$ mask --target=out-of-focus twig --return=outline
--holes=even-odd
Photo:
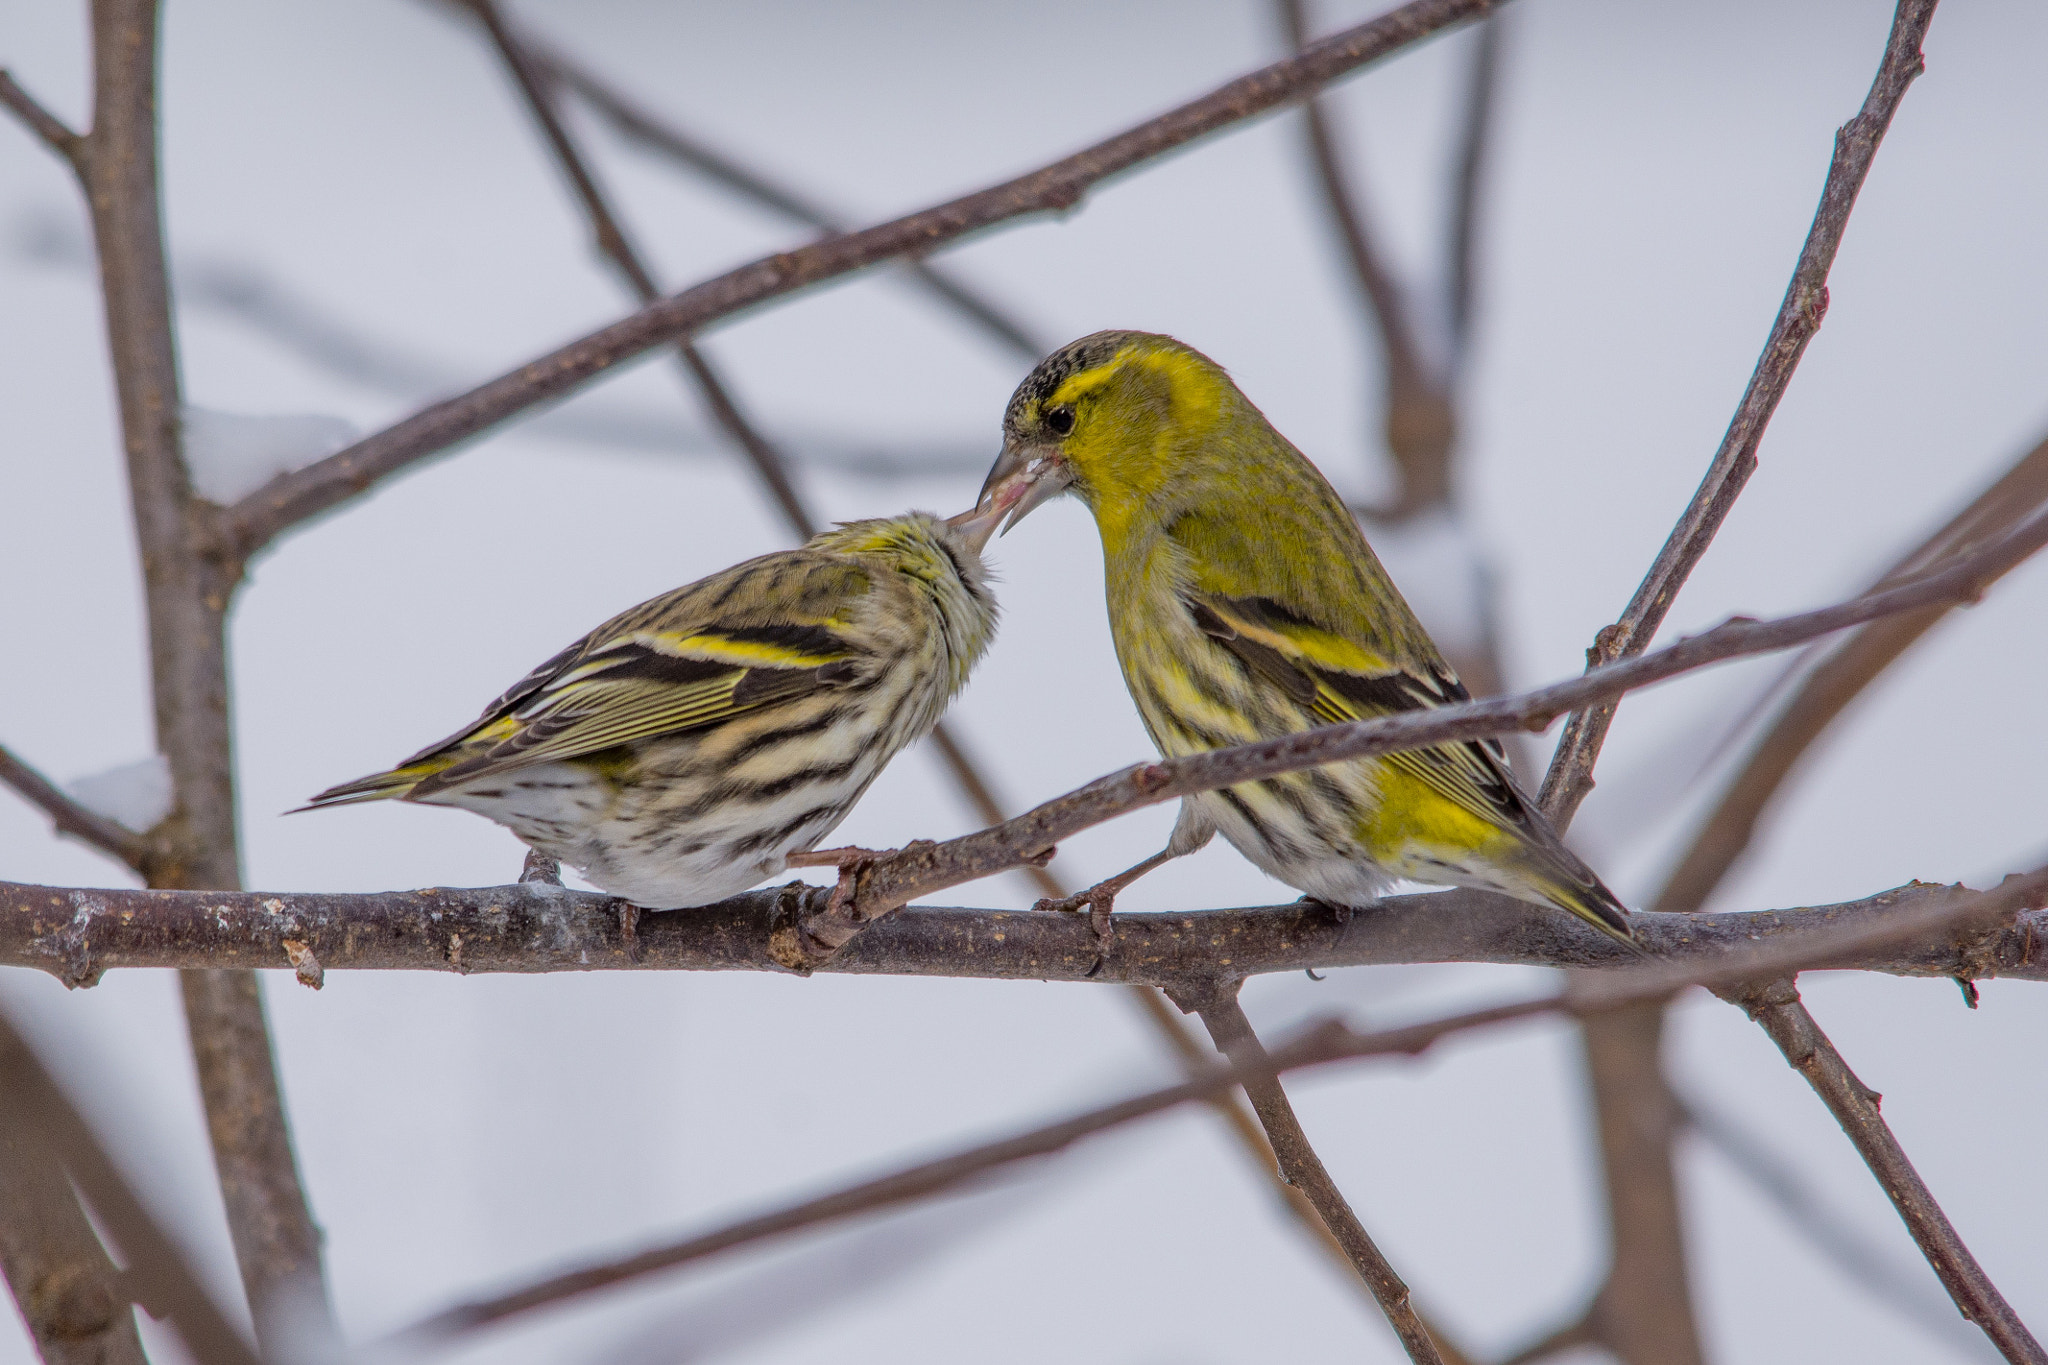
[[[1756,742],[1652,903],[1655,910],[1679,912],[1701,909],[1752,842],[1759,820],[1801,760],[1832,723],[1891,665],[1950,613],[1948,608],[1930,607],[1864,626],[1836,644],[1806,675]],[[2048,502],[2048,439],[2044,439],[2015,463],[1965,509],[1905,555],[1874,586],[1895,582],[1966,552],[2040,512]]]
[[[1746,1130],[1717,1109],[1693,1099],[1677,1099],[1685,1132],[1703,1141],[1780,1211],[1789,1226],[1839,1268],[1846,1282],[1930,1332],[1937,1339],[1975,1352],[1983,1348],[1983,1338],[1955,1313],[1946,1295],[1910,1263],[1897,1262],[1872,1245],[1849,1221],[1824,1205],[1806,1180],[1761,1137]]]
[[[0,1015],[0,1093],[7,1097],[10,1125],[23,1140],[41,1147],[44,1161],[59,1162],[69,1171],[127,1259],[125,1274],[131,1291],[156,1314],[170,1316],[196,1359],[211,1365],[258,1365],[257,1358],[209,1297],[181,1251],[137,1197],[95,1135],[53,1081],[31,1047],[4,1015]]]
[[[1601,631],[1588,655],[1589,668],[1646,649],[1692,569],[1705,552],[1755,467],[1762,435],[1828,305],[1827,278],[1857,198],[1880,143],[1909,85],[1924,69],[1921,47],[1936,0],[1900,0],[1877,75],[1859,113],[1840,129],[1817,211],[1761,356],[1724,438],[1701,484],[1620,619]],[[1614,703],[1604,703],[1574,716],[1565,729],[1543,786],[1541,804],[1556,826],[1565,827],[1591,787],[1592,771],[1614,714]]]
[[[142,835],[78,803],[31,766],[0,745],[0,782],[49,817],[57,831],[74,837],[135,871],[143,870],[148,857],[148,842]]]
[[[1500,73],[1504,14],[1494,13],[1475,26],[1452,192],[1447,329],[1449,336],[1448,384],[1455,390],[1469,357],[1478,288],[1478,241],[1486,181],[1485,170],[1491,150]]]
[[[138,863],[154,887],[231,888],[240,882],[227,692],[225,620],[243,562],[224,542],[219,511],[193,495],[182,446],[180,388],[160,211],[157,109],[158,8],[154,0],[94,0],[91,7],[93,120],[90,132],[52,143],[77,171],[91,217],[144,586],[155,711],[156,746],[172,772],[173,810],[149,835],[147,855]],[[183,979],[185,1004],[231,1235],[260,1336],[266,1342],[287,1311],[301,1329],[316,1331],[328,1314],[319,1246],[288,1139],[260,996],[252,980],[202,970]]]
[[[291,527],[351,499],[382,479],[532,407],[560,397],[604,371],[750,307],[898,257],[928,253],[968,234],[1038,213],[1069,209],[1102,180],[1261,113],[1430,36],[1490,11],[1496,0],[1413,0],[1395,10],[1317,43],[1299,56],[1276,62],[1091,147],[1004,183],[892,221],[776,254],[697,284],[471,390],[433,405],[305,469],[280,477],[235,505],[227,518],[230,543],[239,555],[252,553]]]
[[[1721,992],[1755,1020],[1824,1101],[1884,1189],[1917,1244],[1964,1316],[1980,1328],[2012,1365],[2048,1365],[2048,1355],[1975,1260],[1901,1148],[1879,1111],[1880,1094],[1866,1086],[1851,1070],[1803,1005],[1791,977],[1783,976],[1758,985]]]
[[[828,235],[846,232],[848,221],[795,190],[773,180],[680,129],[673,119],[655,113],[558,49],[528,38],[524,49],[538,73],[565,86],[630,142],[674,162],[764,208]],[[1048,349],[1005,310],[946,270],[914,256],[906,258],[903,269],[925,289],[1023,360],[1037,360]]]
[[[80,169],[82,137],[46,108],[18,83],[8,70],[0,67],[0,103],[12,111],[26,128],[43,142],[47,148],[65,160],[76,170]]]
[[[1410,1291],[1358,1219],[1307,1138],[1269,1056],[1238,1002],[1238,981],[1205,990],[1173,992],[1177,1004],[1201,1017],[1217,1047],[1245,1077],[1244,1085],[1288,1183],[1303,1193],[1346,1253],[1359,1277],[1366,1283],[1410,1359],[1418,1365],[1442,1365],[1442,1357],[1410,1302]]]
[[[92,1227],[61,1164],[25,1125],[20,1099],[11,1093],[0,1111],[0,1266],[44,1365],[146,1365],[127,1295],[118,1285],[119,1272]]]
[[[1385,371],[1385,432],[1387,447],[1401,477],[1395,504],[1372,512],[1374,519],[1398,521],[1450,501],[1450,455],[1455,432],[1449,388],[1424,359],[1407,299],[1380,251],[1361,196],[1351,181],[1323,100],[1312,97],[1302,106],[1309,148],[1328,214],[1378,335]],[[1305,0],[1275,0],[1283,28],[1296,53],[1310,46]]]

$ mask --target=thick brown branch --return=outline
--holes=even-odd
[[[704,909],[641,914],[628,944],[616,899],[539,884],[362,894],[71,889],[0,882],[0,966],[36,967],[78,987],[118,968],[213,966],[297,971],[290,942],[324,969],[524,973],[594,970],[789,970],[775,952],[775,936],[824,902],[826,890],[800,885],[746,894]],[[1116,916],[1114,942],[1102,945],[1084,918],[1060,913],[912,906],[886,918],[817,970],[845,973],[1166,985],[1216,976],[1401,963],[1476,962],[1611,968],[1634,961],[1628,951],[1574,919],[1483,891],[1455,891],[1388,898],[1368,910],[1350,911],[1307,901],[1277,907]],[[1950,897],[1954,888],[1920,883],[1833,906],[1725,914],[1636,916],[1637,935],[1649,953],[1675,964],[1715,960],[1740,947],[1818,932],[1901,923]],[[2048,916],[2027,913],[2008,927],[1926,937],[1825,958],[1822,966],[1921,977],[2048,979]]]
[[[0,67],[0,103],[15,113],[23,125],[52,151],[61,157],[77,171],[80,166],[82,137],[46,108],[17,82],[10,71]]]
[[[2007,1360],[2017,1365],[2048,1365],[2048,1355],[1977,1263],[1899,1145],[1879,1111],[1880,1096],[1857,1078],[1806,1010],[1791,979],[1785,978],[1729,994],[1766,1032],[1832,1112],[1889,1197],[1918,1245],[1965,1317],[1978,1325]]]
[[[0,1089],[27,1140],[41,1145],[46,1158],[67,1167],[127,1260],[128,1288],[157,1315],[170,1315],[196,1359],[220,1365],[257,1365],[256,1357],[212,1301],[170,1236],[160,1227],[124,1179],[98,1139],[53,1081],[31,1048],[4,1016],[0,1016]]]
[[[1363,1226],[1310,1143],[1269,1056],[1237,1001],[1237,983],[1233,981],[1225,989],[1176,993],[1177,1004],[1199,1014],[1216,1045],[1239,1073],[1288,1183],[1303,1193],[1345,1252],[1358,1276],[1368,1286],[1410,1359],[1420,1365],[1443,1365],[1441,1356],[1410,1303],[1410,1291]]]
[[[1709,663],[1800,644],[1836,630],[1928,605],[1971,600],[1990,582],[2048,542],[2048,514],[2042,514],[2008,535],[1920,579],[1817,611],[1761,622],[1739,618],[1659,651],[1606,665],[1575,679],[1517,695],[1314,729],[1285,737],[1147,764],[1107,776],[992,828],[942,843],[919,842],[881,858],[859,873],[850,916],[854,929],[912,899],[1026,863],[1075,833],[1133,810],[1190,794],[1327,763],[1522,729],[1540,729],[1561,714]]]
[[[1607,1201],[1610,1264],[1585,1325],[1588,1332],[1626,1365],[1697,1365],[1704,1357],[1690,1290],[1684,1220],[1673,1148],[1679,1117],[1661,1062],[1665,1001],[1649,1001],[1584,1020],[1582,1032]]]
[[[1877,149],[1908,86],[1925,68],[1920,49],[1936,0],[1899,0],[1882,63],[1860,112],[1841,127],[1817,211],[1759,362],[1705,477],[1619,621],[1602,631],[1588,655],[1589,668],[1646,649],[1696,562],[1703,555],[1756,465],[1757,448],[1808,342],[1820,326],[1828,304],[1826,281],[1852,210]],[[1591,788],[1592,770],[1614,714],[1613,702],[1575,714],[1562,736],[1542,790],[1541,805],[1561,829]]]
[[[438,403],[304,470],[281,477],[236,505],[229,515],[235,545],[252,552],[292,525],[337,506],[399,469],[447,449],[530,407],[564,395],[597,374],[747,308],[897,257],[925,253],[976,231],[1037,213],[1072,209],[1093,185],[1188,143],[1276,108],[1306,92],[1491,9],[1493,0],[1414,0],[1406,6],[1318,43],[1301,55],[1272,64],[1086,150],[994,187],[870,228],[774,255],[698,284],[457,397]]]
[[[0,781],[49,817],[58,832],[70,835],[132,869],[142,871],[149,853],[145,837],[73,800],[57,786],[5,748],[0,745]]]
[[[1810,748],[1868,686],[1947,615],[1949,608],[1934,606],[1871,623],[1839,643],[1804,679],[1756,743],[1653,902],[1655,909],[1678,912],[1700,909],[1751,844],[1759,819]],[[2048,501],[2048,439],[2044,439],[1959,514],[1907,554],[1880,580],[1879,586],[1966,552],[2038,513]]]
[[[94,1231],[61,1164],[23,1123],[11,1091],[8,1105],[0,1108],[0,1266],[44,1365],[146,1365],[128,1298],[116,1281],[120,1273]]]
[[[222,551],[216,510],[192,494],[181,448],[181,394],[159,203],[156,106],[158,15],[155,0],[93,0],[94,123],[79,153],[94,231],[145,592],[158,749],[170,765],[174,797],[172,815],[153,833],[149,880],[159,887],[232,887],[240,884],[224,622],[240,573],[239,557]],[[249,981],[202,975],[184,981],[186,1012],[238,1261],[263,1340],[287,1311],[309,1328],[327,1311],[319,1244],[289,1146],[260,998]]]
[[[1856,949],[1883,943],[1901,931],[1932,933],[1966,923],[2000,923],[2048,890],[2048,869],[1985,893],[1947,891],[1882,927],[1835,927],[1778,943],[1739,946],[1708,964],[1645,963],[1632,957],[1610,979],[1547,997],[1485,1008],[1365,1035],[1329,1022],[1264,1058],[1207,1070],[1202,1076],[1023,1133],[908,1168],[686,1240],[547,1278],[519,1291],[449,1309],[399,1335],[400,1340],[424,1343],[769,1238],[943,1192],[999,1166],[1056,1151],[1096,1132],[1139,1120],[1236,1085],[1255,1086],[1291,1069],[1376,1056],[1417,1056],[1452,1034],[1499,1026],[1551,1014],[1580,1017],[1656,999],[1693,984],[1728,986],[1747,974],[1800,969],[1826,959],[1829,947]],[[1182,980],[1197,990],[1217,990],[1213,954],[1206,973],[1191,973]]]
[[[677,163],[766,209],[826,234],[837,235],[847,230],[847,222],[804,195],[770,180],[726,154],[716,150],[626,96],[578,62],[555,49],[527,39],[526,56],[545,77],[565,85],[628,140]],[[966,319],[1025,360],[1037,360],[1049,349],[1001,308],[945,270],[912,256],[904,261],[904,272]]]

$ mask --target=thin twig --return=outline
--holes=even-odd
[[[1919,1247],[1964,1316],[1979,1326],[2003,1356],[2016,1365],[2048,1365],[2048,1355],[1975,1261],[1878,1112],[1880,1096],[1857,1078],[1806,1009],[1791,978],[1783,977],[1758,986],[1725,993],[1757,1022],[1825,1103],[1886,1192]]]
[[[679,129],[675,123],[631,99],[586,67],[559,50],[528,38],[525,43],[526,55],[544,77],[562,83],[627,140],[679,164],[753,202],[800,224],[834,236],[847,231],[848,221],[804,195],[773,180]],[[1030,361],[1043,356],[1048,348],[999,306],[949,272],[916,257],[906,258],[902,268],[928,291],[1015,354]]]
[[[1469,356],[1478,284],[1478,238],[1498,88],[1504,16],[1496,12],[1475,25],[1471,66],[1468,74],[1453,185],[1448,276],[1449,386],[1454,389]]]
[[[1700,909],[1749,847],[1761,817],[1809,749],[1874,681],[1949,614],[1949,608],[1933,606],[1868,624],[1838,643],[1808,674],[1752,748],[1651,903],[1656,910],[1682,912]],[[1964,553],[2038,513],[2048,501],[2048,439],[2042,440],[1959,514],[1902,557],[1875,584],[1880,587]]]
[[[150,852],[145,837],[75,801],[47,778],[0,745],[0,782],[48,816],[58,831],[78,839],[135,871],[144,870]]]
[[[171,1317],[196,1359],[212,1365],[258,1365],[257,1358],[211,1300],[183,1254],[128,1185],[98,1139],[53,1081],[37,1056],[4,1014],[0,1014],[0,1094],[5,1094],[28,1136],[68,1169],[124,1253],[133,1291],[157,1314]]]
[[[1837,131],[1835,148],[1817,211],[1761,356],[1724,438],[1701,484],[1621,618],[1601,631],[1588,655],[1589,669],[1647,648],[1692,569],[1707,548],[1754,469],[1762,435],[1828,305],[1827,279],[1850,215],[1880,143],[1905,92],[1924,67],[1920,49],[1937,0],[1900,0],[1879,70],[1860,112]],[[1573,716],[1559,742],[1539,802],[1559,829],[1565,827],[1591,787],[1593,768],[1615,712],[1611,702]]]
[[[1882,925],[1836,925],[1773,943],[1736,945],[1712,960],[1687,965],[1631,959],[1607,981],[1573,987],[1554,995],[1478,1009],[1410,1025],[1361,1034],[1337,1023],[1324,1023],[1261,1059],[1208,1069],[1201,1076],[842,1189],[678,1242],[549,1277],[519,1290],[446,1310],[394,1336],[399,1342],[428,1343],[663,1270],[806,1228],[942,1193],[1005,1164],[1055,1152],[1092,1134],[1149,1117],[1233,1085],[1252,1086],[1294,1069],[1371,1057],[1420,1055],[1449,1036],[1557,1014],[1578,1018],[1659,998],[1691,986],[1727,987],[1750,977],[1800,970],[1907,936],[1953,933],[1955,924],[2002,922],[2048,893],[2048,869],[2041,869],[1985,893],[1949,891]],[[1214,954],[1181,984],[1214,990]]]
[[[1197,1011],[1215,1043],[1245,1078],[1244,1085],[1289,1184],[1303,1193],[1345,1251],[1356,1272],[1368,1287],[1410,1359],[1420,1365],[1442,1365],[1442,1358],[1411,1305],[1409,1289],[1366,1231],[1308,1140],[1268,1054],[1238,1002],[1238,982],[1232,981],[1221,989],[1176,996],[1183,1008]]]
[[[1495,0],[1413,0],[1399,9],[1319,42],[1303,54],[1271,64],[1083,151],[991,188],[869,228],[782,252],[702,282],[471,390],[437,403],[303,470],[280,477],[235,505],[227,517],[232,546],[250,554],[284,530],[358,495],[380,479],[539,404],[564,395],[603,371],[757,304],[902,256],[926,253],[978,231],[1031,215],[1072,209],[1094,185],[1200,138],[1269,111],[1308,91],[1490,10]]]
[[[832,915],[861,926],[909,900],[1029,862],[1065,838],[1124,813],[1179,797],[1332,762],[1482,737],[1515,729],[1540,730],[1559,715],[1710,663],[1787,648],[1847,627],[1932,604],[1973,600],[1994,579],[2048,543],[2048,514],[2041,514],[2006,536],[1917,580],[1818,610],[1762,622],[1739,618],[1657,651],[1602,666],[1580,677],[1520,694],[1308,730],[1284,737],[1145,764],[1098,779],[998,826],[941,843],[919,843],[876,859],[856,876],[856,894]]]
[[[1981,1341],[1971,1327],[1954,1313],[1947,1296],[1912,1263],[1898,1262],[1867,1242],[1860,1230],[1817,1198],[1812,1183],[1774,1151],[1765,1139],[1744,1129],[1713,1107],[1676,1097],[1686,1131],[1708,1145],[1772,1204],[1790,1227],[1837,1266],[1846,1282],[1929,1331],[1940,1340],[1976,1350]]]
[[[1449,501],[1453,418],[1448,390],[1426,366],[1406,298],[1380,253],[1359,193],[1352,184],[1323,100],[1311,97],[1302,106],[1309,151],[1329,217],[1376,328],[1385,367],[1385,430],[1387,445],[1402,480],[1396,504],[1373,515],[1396,521]],[[1297,53],[1310,46],[1304,0],[1275,0],[1283,30]]]
[[[0,103],[15,113],[25,128],[42,141],[47,148],[62,158],[76,170],[80,168],[82,137],[39,102],[17,82],[10,71],[0,67]]]
[[[566,176],[588,220],[598,252],[611,264],[642,304],[653,303],[661,292],[642,256],[632,245],[619,218],[561,118],[548,83],[531,59],[522,40],[514,36],[493,0],[457,0],[479,18],[549,144],[558,168]],[[796,489],[785,459],[740,409],[728,386],[690,338],[682,337],[675,346],[685,374],[725,434],[746,455],[755,472],[798,540],[809,540],[819,526]]]

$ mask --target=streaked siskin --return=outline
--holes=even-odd
[[[1004,449],[983,491],[983,508],[1011,508],[1010,523],[1069,488],[1092,510],[1103,546],[1110,623],[1122,674],[1159,751],[1174,757],[1325,725],[1466,701],[1467,693],[1372,552],[1342,499],[1213,361],[1167,336],[1107,331],[1077,341],[1044,360],[1018,388],[1004,416]],[[1567,910],[1616,938],[1631,938],[1626,910],[1516,786],[1497,744],[1463,743],[1337,763],[1187,798],[1167,851],[1084,895],[1100,913],[1117,890],[1160,860],[1199,848],[1216,832],[1277,879],[1330,904],[1367,904],[1396,879],[1480,887]]]
[[[819,535],[799,549],[758,557],[625,611],[546,661],[487,707],[478,721],[390,769],[319,793],[308,808],[387,798],[458,807],[498,821],[530,846],[580,870],[595,886],[655,909],[709,904],[780,873],[790,855],[813,848],[842,818],[896,752],[931,729],[993,639],[997,610],[980,556],[997,514],[942,519],[917,513],[850,523]]]

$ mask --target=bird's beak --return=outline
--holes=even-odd
[[[981,553],[1008,509],[1006,505],[978,504],[974,508],[947,518],[946,523],[960,533],[977,555]]]
[[[1028,513],[1066,490],[1075,480],[1074,470],[1056,447],[1007,443],[985,481],[976,509],[976,515],[1007,516],[1001,526],[1005,533]]]

